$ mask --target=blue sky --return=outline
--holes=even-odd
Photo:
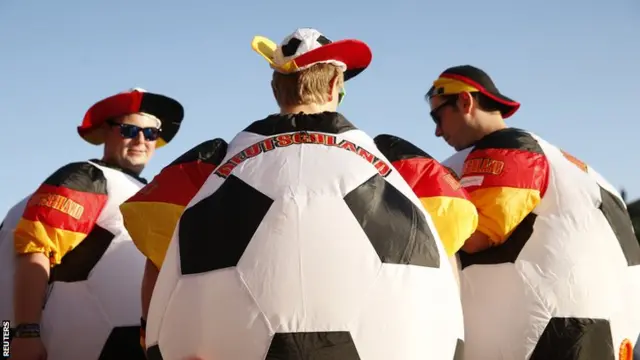
[[[375,56],[370,68],[347,85],[347,96],[341,110],[352,122],[373,135],[383,132],[403,136],[441,160],[453,153],[444,142],[433,137],[434,127],[422,96],[440,71],[452,65],[471,64],[487,70],[503,93],[523,103],[521,109],[508,123],[535,132],[592,165],[616,186],[626,186],[632,198],[640,197],[640,172],[636,142],[640,142],[638,108],[640,101],[640,2],[632,0],[595,1],[591,0],[541,1],[474,0],[444,1],[398,0],[394,3],[358,0],[313,2],[239,0],[222,2],[198,0],[173,1],[1,0],[0,5],[0,118],[3,138],[0,144],[0,215],[39,185],[51,172],[65,163],[100,156],[102,149],[82,142],[75,130],[89,106],[99,99],[134,86],[176,97],[186,107],[186,119],[181,131],[170,145],[160,150],[142,175],[151,178],[168,162],[201,141],[220,136],[228,140],[246,125],[276,110],[269,85],[270,71],[264,61],[249,48],[252,37],[259,34],[279,41],[298,27],[315,27],[332,40],[353,36],[369,43]]]

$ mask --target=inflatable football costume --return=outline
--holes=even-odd
[[[478,229],[489,236],[495,246],[474,254],[460,253],[461,267],[461,292],[465,317],[466,360],[507,359],[629,360],[640,329],[640,247],[636,241],[626,207],[614,188],[590,167],[530,132],[509,128],[487,135],[470,148],[456,154],[443,163],[457,173],[477,208],[480,217]]]
[[[72,163],[61,168],[49,177],[29,199],[21,218],[15,228],[15,252],[24,253],[41,248],[50,255],[53,266],[50,273],[50,283],[41,321],[42,337],[50,360],[114,358],[136,354],[142,355],[138,347],[139,320],[141,312],[139,298],[139,288],[144,268],[144,259],[136,249],[122,223],[119,205],[143,187],[143,180],[113,168],[97,159],[85,162]],[[13,289],[3,282],[2,287],[12,295]]]
[[[273,115],[252,124],[234,138],[227,148],[219,141],[220,153],[203,160],[203,171],[187,171],[180,185],[193,179],[202,183],[184,188],[167,182],[173,163],[140,193],[121,206],[129,230],[140,250],[161,268],[149,310],[146,341],[149,359],[177,359],[195,355],[205,359],[273,360],[298,358],[384,360],[453,359],[461,356],[463,338],[462,315],[455,281],[447,263],[447,257],[430,218],[416,195],[375,146],[374,141],[339,114],[330,112],[312,115]],[[136,227],[154,232],[160,225],[144,211],[154,202],[168,202],[166,219],[174,216],[195,188],[199,189],[185,207],[172,238],[136,238]],[[183,159],[203,158],[186,154]],[[166,248],[166,256],[156,254]]]

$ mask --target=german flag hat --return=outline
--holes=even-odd
[[[310,28],[300,28],[285,38],[279,46],[268,38],[261,36],[254,36],[252,43],[252,49],[265,58],[274,70],[285,74],[298,72],[318,63],[332,63],[343,70],[345,81],[353,78],[358,75],[368,67],[372,59],[372,53],[368,45],[359,40],[348,39],[332,42],[317,30]]]
[[[487,73],[480,69],[469,65],[450,67],[440,74],[438,78],[433,83],[433,85],[426,95],[427,99],[436,96],[457,94],[463,92],[479,92],[492,100],[497,104],[504,119],[513,115],[520,107],[519,103],[506,96],[501,93]]]
[[[155,148],[159,148],[167,144],[174,138],[178,131],[184,116],[184,110],[182,105],[178,101],[163,95],[151,93],[139,88],[134,88],[104,99],[96,103],[87,111],[81,124],[77,129],[80,136],[86,141],[94,145],[99,145],[104,143],[104,139],[101,132],[95,131],[99,128],[108,120],[121,116],[134,113],[146,113],[154,116],[160,120],[160,133]]]

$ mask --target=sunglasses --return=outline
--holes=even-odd
[[[154,141],[158,139],[161,130],[155,127],[147,127],[143,128],[135,125],[117,123],[113,121],[107,121],[108,125],[112,127],[119,127],[120,133],[123,138],[129,139],[133,139],[137,137],[141,131],[146,141]]]
[[[438,126],[440,126],[442,121],[441,114],[442,110],[446,107],[449,106],[456,107],[458,98],[456,97],[451,97],[449,98],[448,98],[442,103],[432,110],[431,109],[430,115],[433,120],[436,124]]]

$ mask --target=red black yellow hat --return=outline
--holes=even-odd
[[[519,103],[500,93],[492,80],[487,73],[480,69],[469,65],[451,67],[447,69],[439,75],[438,79],[433,82],[433,85],[426,95],[427,98],[443,95],[457,94],[463,92],[477,92],[481,93],[496,103],[504,119],[508,118],[516,112],[520,107]]]
[[[159,119],[161,132],[156,144],[156,149],[167,144],[174,138],[178,131],[181,123],[184,117],[184,110],[182,105],[178,101],[163,95],[151,93],[139,88],[134,88],[106,98],[96,103],[87,111],[81,124],[77,129],[80,136],[86,141],[95,145],[99,145],[104,143],[103,133],[95,130],[99,129],[107,120],[126,115],[136,113],[145,113],[153,116]]]
[[[372,53],[367,44],[359,40],[348,39],[332,42],[317,30],[310,28],[300,28],[284,39],[280,46],[267,38],[260,36],[255,36],[252,42],[252,49],[265,58],[274,70],[285,74],[298,72],[318,63],[331,63],[343,69],[345,81],[357,76],[369,66],[372,60]]]

